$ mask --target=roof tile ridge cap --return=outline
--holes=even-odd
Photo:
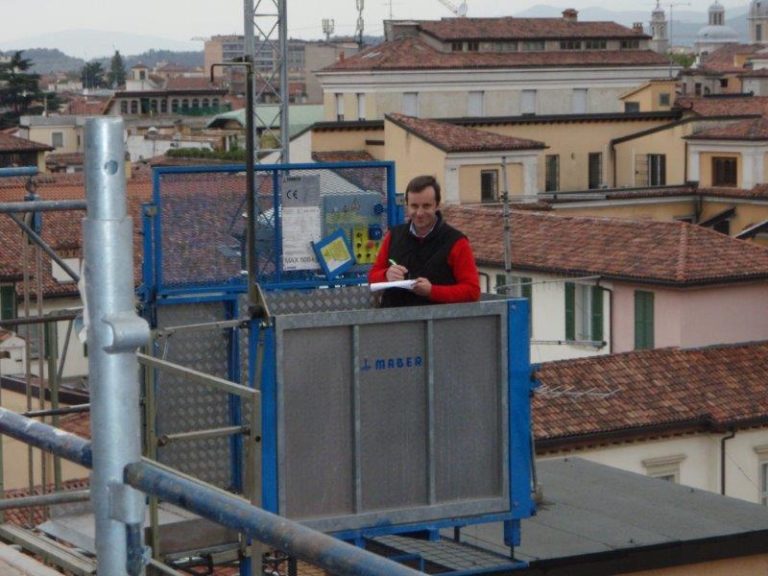
[[[688,246],[690,240],[689,229],[689,225],[683,222],[679,223],[680,229],[679,237],[678,256],[676,264],[675,276],[677,280],[684,281],[687,279],[686,268],[687,270]]]

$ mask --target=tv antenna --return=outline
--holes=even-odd
[[[466,17],[468,10],[468,6],[466,0],[463,0],[460,4],[456,4],[450,0],[439,0],[442,4],[448,8],[455,16],[460,17]]]
[[[329,41],[331,36],[334,32],[335,28],[335,20],[331,19],[324,18],[322,21],[322,30],[326,37],[326,41]]]

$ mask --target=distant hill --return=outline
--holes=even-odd
[[[39,74],[45,74],[53,72],[80,72],[87,61],[69,56],[57,49],[34,48],[23,51],[23,56],[33,62],[32,71]],[[168,50],[149,50],[140,54],[129,56],[122,54],[126,70],[139,63],[152,67],[160,62],[168,62],[187,67],[196,67],[204,65],[204,56],[202,51],[192,51],[176,52]],[[105,70],[109,69],[111,56],[107,57],[94,59],[102,64]],[[10,54],[14,51],[7,51],[3,54]]]
[[[180,41],[167,38],[111,31],[83,29],[76,29],[57,32],[9,41],[0,41],[0,50],[6,51],[22,49],[44,48],[57,49],[68,55],[86,60],[110,57],[117,48],[121,54],[128,55],[139,54],[151,49],[158,50],[187,51],[202,50],[202,43],[197,41]]]

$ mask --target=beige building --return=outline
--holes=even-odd
[[[326,120],[380,119],[390,112],[425,118],[435,118],[567,114],[582,114],[620,111],[619,96],[634,87],[655,78],[674,78],[678,69],[664,56],[650,50],[650,37],[643,33],[642,26],[632,29],[610,22],[579,22],[576,10],[565,10],[561,19],[543,18],[454,18],[437,21],[386,21],[386,41],[318,72],[325,96]]]

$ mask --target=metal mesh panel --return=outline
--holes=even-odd
[[[201,285],[240,284],[244,283],[246,219],[246,181],[245,172],[222,172],[160,173],[159,198],[160,237],[154,239],[159,245],[159,289]],[[356,225],[365,230],[373,220],[386,227],[387,187],[387,168],[362,166],[334,169],[292,169],[289,176],[319,176],[322,216],[322,234],[326,235],[338,228],[343,228],[350,238]],[[319,270],[283,271],[280,260],[281,234],[291,232],[282,230],[280,222],[275,221],[275,202],[280,203],[280,191],[289,172],[273,170],[256,170],[256,271],[260,281],[265,284],[298,281],[322,281]],[[366,271],[366,265],[356,265],[343,277],[357,277]],[[372,250],[366,251],[364,242],[355,250],[357,256],[371,258]]]
[[[169,434],[229,426],[231,422],[228,394],[214,390],[163,371],[158,371],[156,379],[157,425],[157,436]],[[234,483],[231,474],[231,455],[229,438],[173,442],[158,449],[158,460],[181,471],[221,487],[228,488]],[[218,377],[229,378],[228,367],[228,337],[224,329],[180,331],[160,341],[158,355],[169,361]],[[218,303],[163,306],[158,311],[158,328],[225,320],[224,306]]]

